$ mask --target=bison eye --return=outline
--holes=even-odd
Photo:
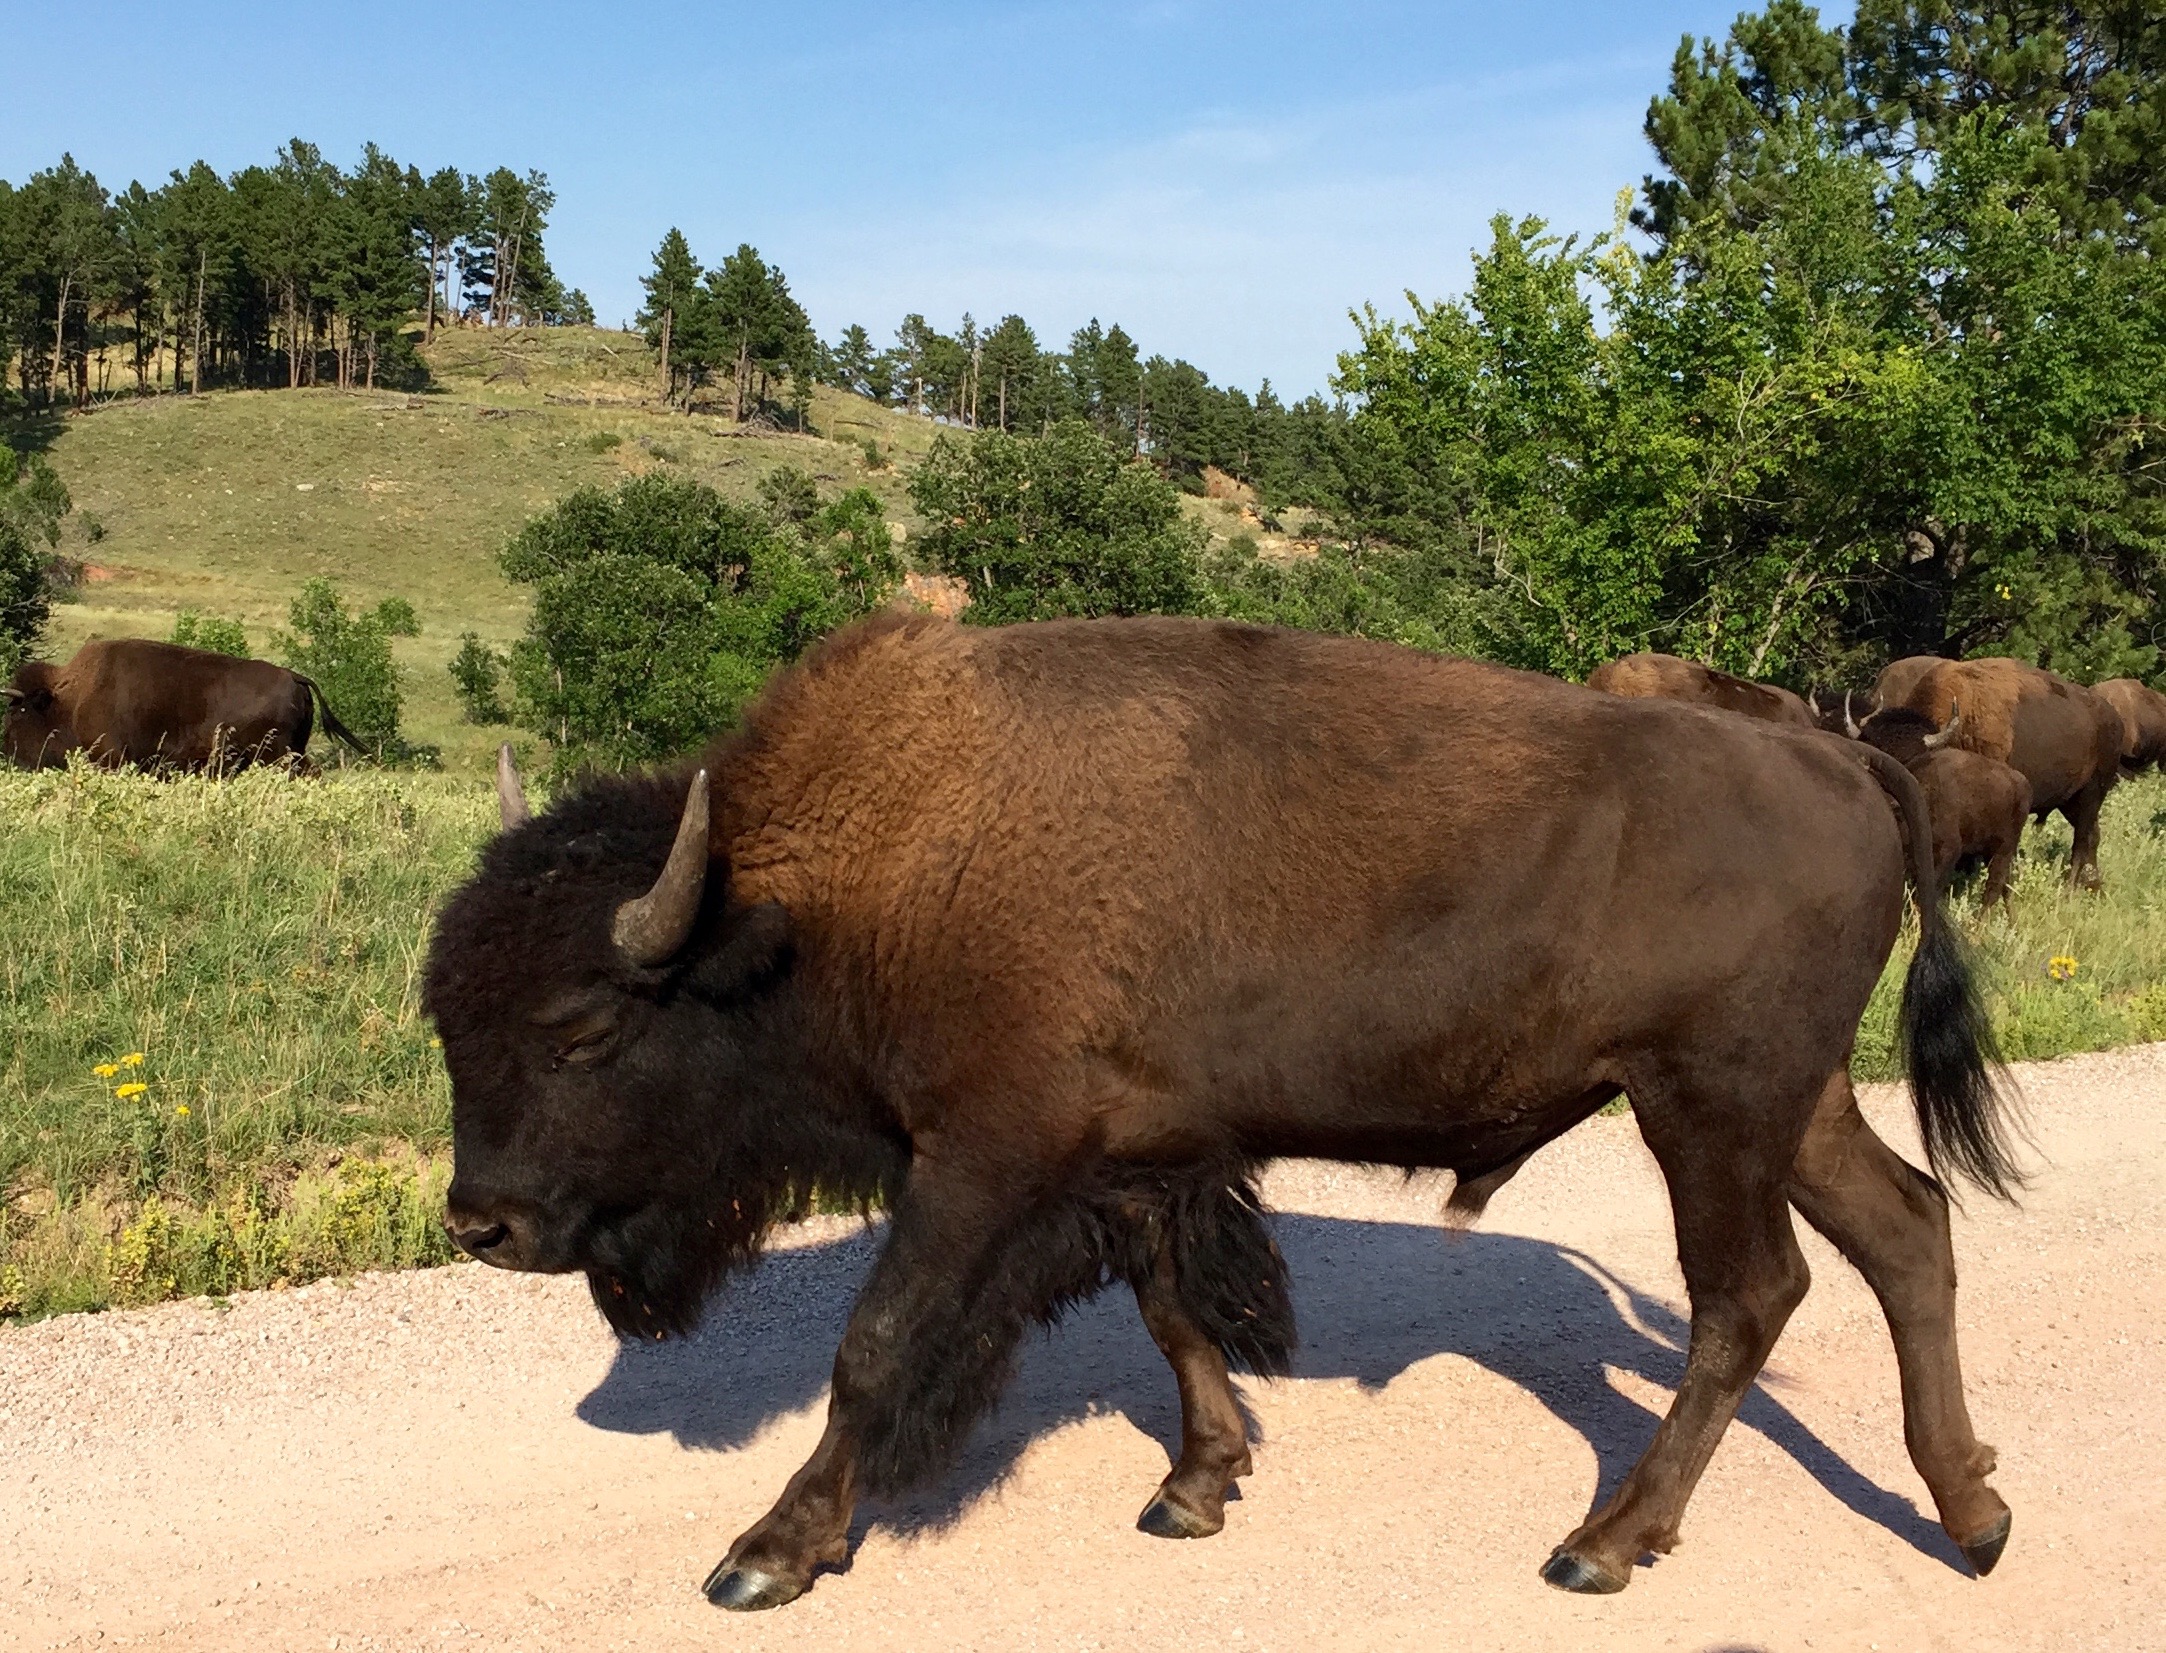
[[[616,1029],[613,1024],[588,1031],[559,1046],[554,1057],[554,1064],[560,1066],[564,1064],[590,1065],[605,1055],[614,1040]]]

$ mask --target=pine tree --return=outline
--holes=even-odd
[[[698,299],[701,268],[681,231],[672,226],[654,253],[651,273],[641,279],[647,299],[636,320],[650,348],[657,350],[662,398],[666,405],[676,398],[676,376],[682,364],[672,364],[672,345],[679,315]]]

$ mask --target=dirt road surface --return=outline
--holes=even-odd
[[[1132,1529],[1176,1438],[1173,1385],[1125,1298],[1109,1295],[1030,1348],[1018,1383],[950,1481],[916,1502],[863,1515],[852,1564],[779,1613],[735,1617],[706,1606],[696,1586],[733,1535],[765,1509],[817,1436],[830,1351],[877,1234],[837,1221],[797,1234],[680,1346],[618,1347],[590,1310],[582,1282],[509,1276],[472,1266],[47,1323],[0,1333],[0,1646],[201,1648],[969,1648],[1962,1649],[2166,1647],[2166,1065],[2166,1045],[2023,1069],[2040,1175],[2020,1212],[1974,1198],[1956,1226],[1970,1401],[2016,1517],[2007,1557],[1990,1580],[1967,1577],[1904,1453],[1893,1356],[1878,1310],[1856,1276],[1808,1232],[1815,1286],[1697,1493],[1679,1547],[1611,1599],[1569,1597],[1539,1583],[1536,1567],[1644,1447],[1682,1366],[1682,1297],[1659,1180],[1628,1118],[1595,1119],[1539,1157],[1463,1241],[1438,1226],[1444,1186],[1342,1168],[1286,1164],[1268,1180],[1303,1319],[1304,1352],[1293,1380],[1245,1386],[1262,1444],[1223,1535],[1177,1544]],[[1867,1112],[1913,1154],[1907,1103],[1880,1091]]]

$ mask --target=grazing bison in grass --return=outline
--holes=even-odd
[[[5,690],[4,746],[8,760],[30,767],[60,766],[75,751],[108,768],[129,764],[166,771],[233,770],[254,762],[304,758],[319,704],[324,728],[359,751],[366,750],[334,715],[311,679],[276,665],[146,639],[87,642],[64,666],[32,661],[20,667]]]
[[[1662,698],[1731,711],[1759,719],[1804,728],[1819,727],[1814,711],[1801,696],[1781,687],[1759,683],[1668,654],[1648,652],[1622,657],[1599,666],[1588,678],[1588,687],[1613,695],[1632,698]]]
[[[1166,618],[976,628],[891,615],[844,631],[776,680],[698,769],[589,780],[530,820],[505,754],[503,832],[441,915],[424,987],[454,1088],[455,1173],[445,1222],[460,1247],[504,1268],[585,1272],[599,1310],[626,1337],[678,1334],[810,1188],[887,1205],[888,1234],[836,1352],[826,1434],[770,1512],[734,1542],[705,1591],[732,1609],[786,1603],[846,1556],[855,1499],[931,1474],[999,1393],[1024,1330],[1111,1283],[1126,1284],[1174,1373],[1184,1410],[1181,1452],[1139,1523],[1167,1538],[1214,1533],[1250,1452],[1228,1368],[1284,1372],[1295,1339],[1287,1278],[1252,1183],[1260,1162],[1287,1155],[1453,1169],[1464,1213],[1538,1148],[1623,1092],[1668,1184],[1693,1318],[1689,1354],[1671,1414],[1625,1482],[1543,1565],[1549,1582],[1583,1592],[1620,1590],[1645,1552],[1669,1550],[1700,1472],[1809,1282],[1792,1205],[1860,1267],[1885,1305],[1902,1369],[1907,1441],[1949,1532],[1983,1573],[2009,1530],[1958,1381],[1948,1209],[1939,1184],[1886,1148],[1857,1111],[1847,1065],[1858,1023],[1914,893],[1921,929],[1901,1011],[1918,1113],[1933,1163],[2001,1191],[2011,1180],[1977,996],[1935,901],[1924,799],[1900,763],[1853,743],[1358,640]]]
[[[2110,703],[2123,721],[2123,739],[2121,765],[2123,774],[2133,774],[2166,761],[2166,696],[2133,679],[2115,679],[2097,684],[2093,692]]]
[[[1989,658],[1964,661],[1940,660],[1911,686],[1903,703],[1937,728],[1948,724],[1960,705],[1963,724],[1956,745],[2015,767],[2030,784],[2033,811],[2040,821],[2057,809],[2070,823],[2074,836],[2069,875],[2074,884],[2098,886],[2097,854],[2100,806],[2119,776],[2125,732],[2120,714],[2094,691],[2012,658]]]
[[[1961,732],[1960,709],[1946,728],[1938,729],[1922,715],[1906,708],[1893,708],[1874,714],[1850,731],[1857,737],[1903,762],[1917,779],[1925,797],[1931,822],[1935,873],[1944,889],[1951,876],[1966,862],[1983,861],[1987,875],[1980,902],[1989,906],[2007,899],[2011,871],[2033,800],[2028,780],[2009,765],[1951,744]]]

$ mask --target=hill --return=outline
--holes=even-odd
[[[422,634],[399,642],[410,738],[442,746],[447,767],[478,768],[505,732],[462,723],[445,668],[464,629],[503,645],[522,629],[527,593],[503,580],[495,554],[525,519],[573,489],[668,465],[742,499],[772,467],[789,463],[814,474],[826,492],[870,486],[906,531],[912,521],[904,473],[929,446],[937,426],[836,390],[816,391],[807,431],[737,428],[724,416],[667,411],[654,403],[651,361],[637,336],[599,329],[445,330],[427,353],[432,382],[427,392],[238,391],[110,404],[31,432],[74,494],[62,551],[88,565],[77,597],[58,606],[42,652],[60,658],[91,637],[165,636],[184,607],[238,617],[261,653],[305,579],[328,576],[352,602],[402,595],[416,606]],[[891,462],[872,471],[862,445],[869,438]]]

